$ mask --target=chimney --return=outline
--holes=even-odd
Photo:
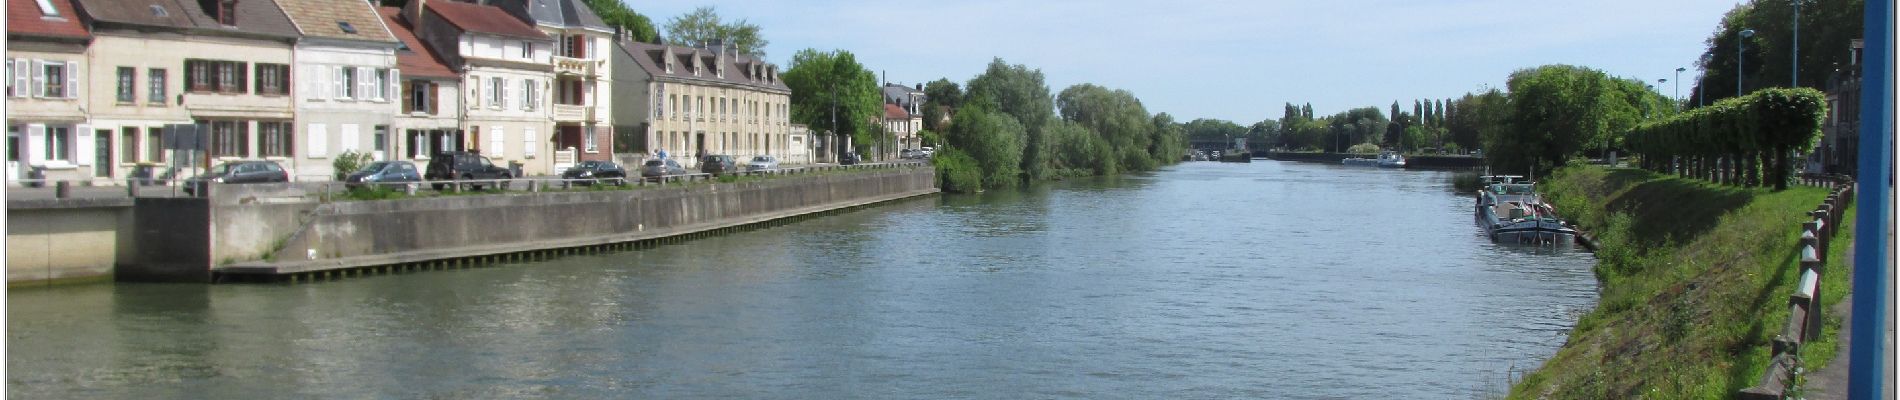
[[[421,31],[422,15],[427,0],[411,0],[406,3],[400,14],[401,18],[405,20],[413,31]]]

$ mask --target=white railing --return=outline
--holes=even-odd
[[[555,104],[553,106],[553,116],[556,121],[561,122],[583,122],[593,120],[594,106]]]
[[[595,76],[601,61],[587,60],[558,56],[552,56],[556,74],[569,74],[585,76]]]

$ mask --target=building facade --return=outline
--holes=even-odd
[[[555,39],[551,59],[554,75],[552,79],[550,112],[554,121],[553,142],[555,171],[563,170],[578,161],[593,160],[605,161],[613,160],[613,141],[612,96],[603,95],[612,92],[611,58],[607,52],[614,31],[584,3],[578,0],[497,0],[496,4]]]
[[[426,163],[437,152],[464,150],[460,119],[461,105],[460,75],[452,69],[434,52],[416,38],[411,22],[405,19],[400,9],[384,6],[379,10],[383,15],[385,24],[400,43],[396,51],[397,65],[400,72],[399,88],[400,94],[397,113],[392,119],[393,130],[397,135],[392,158],[411,160]]]
[[[92,39],[71,0],[8,0],[8,44],[5,63],[7,92],[7,180],[11,185],[30,177],[60,180],[90,180],[95,177],[112,177],[114,172],[110,136],[103,143],[89,124],[84,109],[90,80],[81,78],[91,65],[85,53]],[[109,147],[103,153],[100,146]]]
[[[391,125],[399,107],[401,71],[396,66],[396,51],[399,43],[386,27],[376,9],[367,2],[351,0],[275,0],[299,31],[301,37],[293,48],[294,74],[302,77],[296,87],[294,127],[303,139],[269,146],[288,146],[296,156],[292,172],[301,180],[331,179],[354,171],[333,171],[332,162],[337,155],[349,153],[368,154],[375,160],[388,160],[394,151],[395,134]]]
[[[550,103],[553,78],[552,60],[554,39],[498,7],[441,0],[433,1],[416,0],[409,3],[418,13],[405,9],[404,15],[418,15],[415,33],[420,41],[439,54],[450,67],[460,72],[461,109],[459,113],[464,149],[480,152],[498,165],[518,166],[524,175],[543,175],[555,173],[550,136],[553,127]]]
[[[1851,42],[1849,64],[1836,71],[1826,82],[1827,115],[1822,128],[1823,136],[1817,147],[1809,155],[1809,171],[1853,175],[1858,175],[1858,154],[1861,96],[1861,60],[1864,42],[1857,39]]]
[[[110,84],[111,90],[93,90],[85,96],[93,132],[117,139],[100,148],[115,148],[116,171],[125,172],[137,162],[163,163],[181,175],[224,161],[269,159],[293,169],[292,47],[300,35],[285,14],[271,0],[216,0],[165,2],[152,4],[107,0],[78,0],[78,4],[90,23],[94,38],[87,55],[92,66],[81,81]],[[167,124],[194,124],[201,136],[173,143],[189,150],[166,150]]]
[[[701,155],[730,155],[742,160],[759,155],[785,156],[790,152],[789,89],[779,78],[776,66],[717,45],[705,49],[640,43],[623,39],[617,41],[613,74],[616,85],[612,94],[623,103],[614,109],[616,123],[639,126],[632,132],[622,132],[616,140],[625,142],[623,159],[637,159],[664,151],[691,168]]]

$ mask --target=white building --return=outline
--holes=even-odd
[[[332,171],[332,161],[336,155],[354,152],[371,154],[375,160],[388,160],[395,140],[390,127],[399,105],[400,71],[395,68],[398,42],[385,26],[375,8],[367,2],[351,0],[275,0],[302,35],[293,49],[294,69],[301,78],[297,86],[295,126],[301,129],[302,140],[280,145],[295,148],[296,160],[288,166],[299,180],[333,179],[337,173],[346,174],[353,171]]]
[[[449,66],[462,74],[459,84],[462,94],[460,115],[464,148],[485,155],[498,165],[520,164],[525,175],[554,174],[551,110],[550,104],[553,73],[552,59],[555,42],[553,38],[497,7],[440,0],[434,1],[416,0],[410,2],[404,12],[405,16],[416,15],[415,33],[419,40],[439,54]]]

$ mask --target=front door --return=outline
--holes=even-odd
[[[113,134],[111,130],[107,129],[95,130],[94,176],[110,178],[114,169],[111,155]]]

